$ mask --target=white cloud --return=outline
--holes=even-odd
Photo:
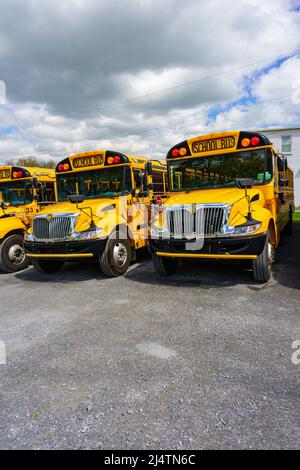
[[[31,154],[41,158],[61,159],[72,153],[101,147],[154,156],[163,156],[173,144],[190,136],[214,130],[285,125],[299,121],[299,106],[289,98],[278,101],[279,97],[294,93],[293,83],[299,79],[300,59],[295,57],[288,59],[278,68],[260,70],[272,64],[272,59],[229,73],[227,71],[296,49],[299,45],[300,13],[292,10],[293,2],[285,0],[200,1],[194,0],[138,1],[64,1],[52,0],[23,2],[19,0],[2,0],[0,24],[0,57],[2,69],[0,78],[6,81],[8,104],[0,109],[0,134],[0,161]],[[262,104],[245,104],[241,98],[250,95]],[[196,82],[186,86],[176,86],[186,82]],[[219,77],[200,80],[221,73]]]

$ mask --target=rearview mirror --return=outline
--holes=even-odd
[[[32,180],[33,187],[36,189],[40,186],[39,185],[38,181],[36,177],[35,176]]]
[[[287,167],[287,158],[283,156],[279,156],[281,157],[278,157],[277,162],[278,171],[281,172],[286,171]]]
[[[151,176],[153,173],[153,167],[152,162],[147,162],[146,165],[146,170],[147,174]]]
[[[68,196],[68,200],[73,204],[79,204],[83,202],[84,202],[85,199],[83,195],[70,195],[72,196]]]
[[[251,178],[239,178],[241,179],[236,179],[236,184],[239,189],[243,189],[252,188],[254,184],[254,180]]]
[[[143,179],[141,173],[136,173],[134,176],[136,187],[137,189],[141,188]]]
[[[288,185],[288,179],[286,178],[279,178],[279,179],[278,183],[279,187],[283,187]]]

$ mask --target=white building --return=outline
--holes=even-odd
[[[281,128],[265,129],[258,131],[267,136],[278,150],[283,153],[287,156],[289,165],[295,172],[295,202],[296,206],[300,206],[300,127],[291,127],[289,128]]]

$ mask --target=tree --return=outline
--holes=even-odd
[[[31,156],[27,156],[27,157],[18,158],[17,160],[12,159],[5,162],[6,165],[11,165],[25,167],[31,167],[50,168],[54,168],[56,167],[56,163],[52,160],[47,161],[41,160],[39,160],[35,157]]]

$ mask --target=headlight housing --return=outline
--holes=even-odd
[[[75,232],[70,236],[69,240],[87,240],[97,238],[100,236],[103,231],[103,228],[99,228],[99,227],[94,230],[90,230],[79,232]]]
[[[27,241],[34,241],[33,234],[29,232],[26,232],[24,236],[24,240]]]
[[[246,224],[234,227],[228,226],[225,229],[224,234],[228,236],[241,236],[250,235],[255,233],[260,229],[262,224],[259,222],[251,224]]]

